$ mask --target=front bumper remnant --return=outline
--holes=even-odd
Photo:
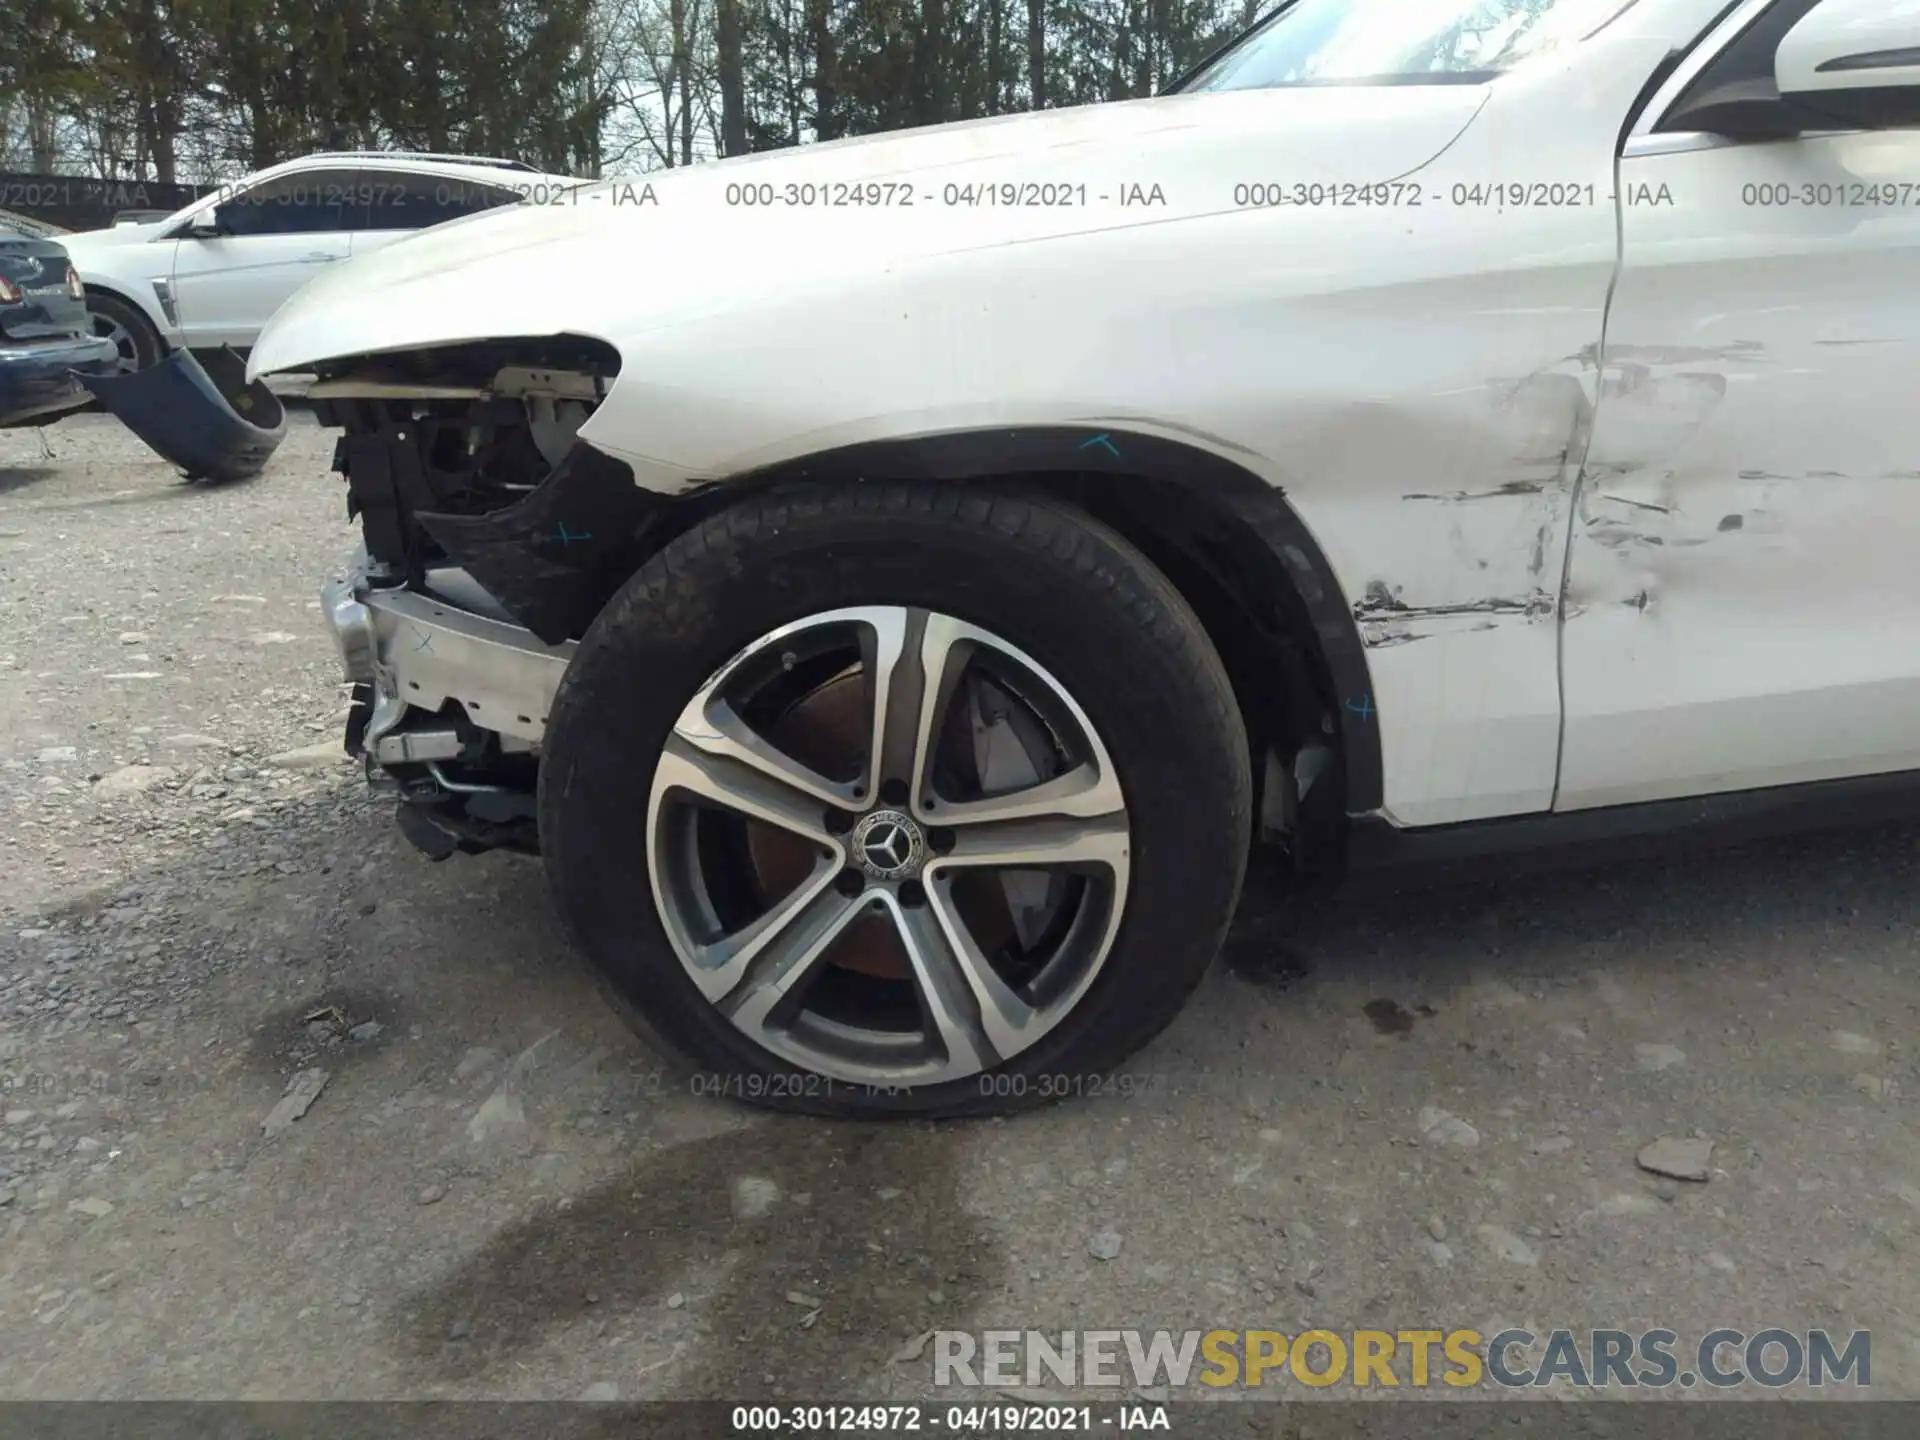
[[[532,778],[551,705],[576,643],[548,645],[504,617],[481,613],[488,599],[457,571],[429,573],[429,591],[371,585],[363,552],[344,577],[322,588],[322,608],[357,701],[347,734],[349,752],[361,756],[371,782],[397,790],[403,803],[402,830],[434,859],[458,849],[534,848]],[[474,609],[432,592],[434,588],[473,596]]]

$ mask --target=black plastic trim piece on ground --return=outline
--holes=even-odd
[[[1506,876],[1521,870],[1572,868],[1702,846],[1735,844],[1811,831],[1920,819],[1920,771],[1901,772],[1594,809],[1501,818],[1417,829],[1398,827],[1377,815],[1350,820],[1347,860],[1349,872],[1421,871],[1467,874],[1484,866]]]
[[[533,793],[483,791],[455,794],[423,787],[399,801],[396,819],[404,837],[431,859],[442,860],[455,853],[474,854],[500,849],[536,856],[540,850]]]
[[[438,825],[423,806],[409,801],[401,801],[397,807],[396,822],[404,838],[429,859],[437,862],[445,860],[461,849],[459,839]]]

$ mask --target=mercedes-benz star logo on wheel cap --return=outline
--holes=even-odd
[[[877,879],[898,879],[912,874],[917,868],[924,852],[924,844],[919,828],[911,818],[897,811],[881,810],[866,816],[855,829],[852,846],[854,854],[863,870]]]

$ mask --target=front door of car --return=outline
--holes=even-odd
[[[326,264],[346,258],[350,252],[350,210],[359,176],[350,170],[312,170],[278,177],[247,188],[222,202],[213,213],[213,233],[183,232],[175,249],[173,285],[183,336],[188,347],[206,348],[224,344],[247,348],[273,313]]]
[[[1619,169],[1623,255],[1606,326],[1601,397],[1576,503],[1563,612],[1564,739],[1556,809],[1573,809],[1920,768],[1920,326],[1920,84],[1920,10],[1875,0],[1780,0],[1734,12],[1747,26],[1691,78],[1684,66],[1630,136]],[[1840,44],[1806,74],[1873,75],[1876,85],[1811,103],[1811,132],[1767,139],[1754,128],[1779,63],[1806,50],[1810,35]]]

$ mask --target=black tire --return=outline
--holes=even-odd
[[[134,369],[143,370],[157,363],[167,354],[167,347],[147,317],[132,303],[107,292],[89,289],[86,296],[87,309],[96,318],[95,333],[106,334],[108,329],[98,324],[97,320],[105,320],[125,333],[133,348]]]
[[[1122,537],[1080,511],[1046,497],[921,481],[779,487],[747,498],[675,539],[634,575],[584,635],[551,710],[540,777],[539,824],[549,880],[568,927],[637,1033],[712,1089],[773,1108],[832,1115],[958,1115],[1003,1113],[1083,1092],[1172,1021],[1217,952],[1238,898],[1248,852],[1252,794],[1246,736],[1227,675],[1196,616],[1166,578]],[[1132,832],[1132,878],[1119,932],[1093,984],[1057,1028],[989,1074],[901,1093],[795,1083],[801,1072],[750,1040],[704,999],[677,958],[658,917],[647,875],[645,823],[654,768],[679,711],[726,660],[775,627],[829,610],[868,603],[927,606],[989,629],[1024,650],[1062,682],[1100,731],[1125,790]]]

